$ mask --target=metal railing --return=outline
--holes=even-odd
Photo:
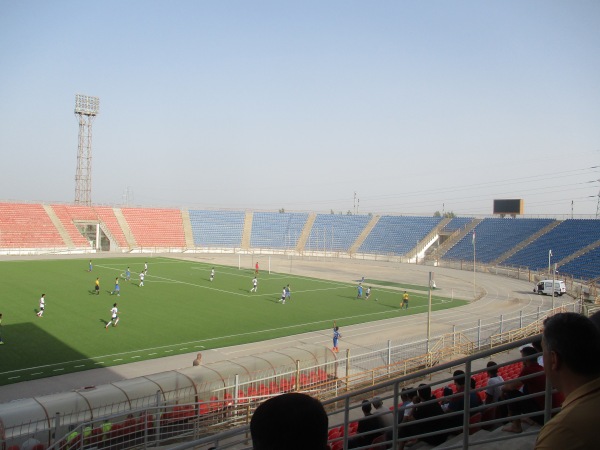
[[[79,435],[80,447],[99,446],[109,448],[122,448],[163,445],[168,442],[192,439],[249,423],[250,417],[256,406],[267,398],[285,392],[306,392],[329,404],[337,404],[344,399],[359,397],[364,393],[396,388],[427,376],[441,375],[447,367],[480,360],[516,347],[521,342],[529,342],[540,331],[542,318],[557,312],[580,309],[579,304],[575,303],[542,314],[523,315],[494,323],[440,336],[430,345],[428,353],[426,341],[393,346],[391,342],[357,355],[348,354],[338,360],[302,370],[297,367],[279,371],[275,377],[258,374],[251,381],[240,384],[231,379],[221,388],[215,390],[209,402],[189,401],[193,396],[191,392],[168,391],[164,396],[169,402],[161,401],[158,396],[136,400],[137,409],[129,409],[126,404],[108,405],[87,415],[79,412],[58,415],[51,423],[44,421],[31,422],[7,428],[0,444],[12,445],[33,435],[42,442],[54,444],[52,448],[62,448]],[[112,434],[98,432],[107,417],[111,422],[119,425]],[[152,416],[152,426],[144,426],[139,421]],[[461,355],[470,355],[465,358],[454,360]],[[473,340],[468,336],[476,336],[479,340]],[[334,364],[335,369],[326,366]]]

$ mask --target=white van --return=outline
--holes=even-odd
[[[553,280],[541,280],[537,285],[533,292],[537,291],[539,295],[545,294],[546,295],[552,295],[552,286]],[[566,291],[566,286],[564,280],[554,280],[554,296],[562,296]]]

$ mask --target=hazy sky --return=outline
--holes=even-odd
[[[73,112],[76,93],[100,97],[100,113],[93,123],[92,202],[120,205],[128,188],[134,205],[179,207],[331,211],[354,211],[354,192],[359,200],[359,213],[397,213],[430,215],[443,209],[461,215],[491,214],[493,198],[524,198],[526,214],[573,214],[595,215],[600,187],[600,2],[596,0],[554,1],[174,1],[62,1],[0,0],[0,201],[73,202],[79,126]]]

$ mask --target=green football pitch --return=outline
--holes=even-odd
[[[172,258],[155,257],[95,259],[93,270],[88,272],[88,260],[0,261],[1,287],[0,311],[3,315],[1,331],[4,344],[0,346],[0,385],[173,355],[258,341],[318,330],[330,330],[334,320],[342,326],[425,312],[427,308],[428,294],[425,287],[411,286],[409,311],[399,309],[403,285],[384,286],[385,281],[364,280],[374,285],[370,300],[357,300],[357,283],[350,280],[346,283],[279,273],[259,272],[257,293],[250,293],[254,271]],[[438,310],[463,305],[464,301],[432,297],[432,310]],[[110,310],[116,301],[120,319],[117,327],[104,328],[111,316]],[[288,284],[291,289],[291,300],[284,305],[279,302],[283,287]],[[139,272],[143,270],[145,260],[149,265],[144,287],[139,287]],[[46,293],[45,311],[41,319],[37,315],[41,293]],[[120,281],[120,296],[111,295],[117,276]],[[96,277],[100,277],[100,295],[95,295],[94,288]],[[124,280],[127,267],[131,268],[131,281]],[[215,270],[214,282],[209,280],[212,266]]]

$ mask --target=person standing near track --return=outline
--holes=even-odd
[[[401,305],[400,306],[401,309],[405,308],[408,309],[409,301],[409,295],[405,290],[404,292]]]
[[[193,367],[200,366],[202,361],[202,353],[198,353],[196,357],[193,361]]]
[[[333,346],[332,351],[337,353],[338,352],[339,352],[338,344],[338,340],[342,337],[341,333],[339,332],[339,328],[336,324],[336,321],[334,321],[333,332]]]
[[[45,294],[44,292],[41,296],[39,303],[39,310],[36,315],[41,318],[43,315],[45,307]]]
[[[92,272],[93,269],[92,260],[89,260],[89,265],[88,272]]]
[[[255,265],[255,276],[257,276],[259,272],[259,265],[258,260]]]

